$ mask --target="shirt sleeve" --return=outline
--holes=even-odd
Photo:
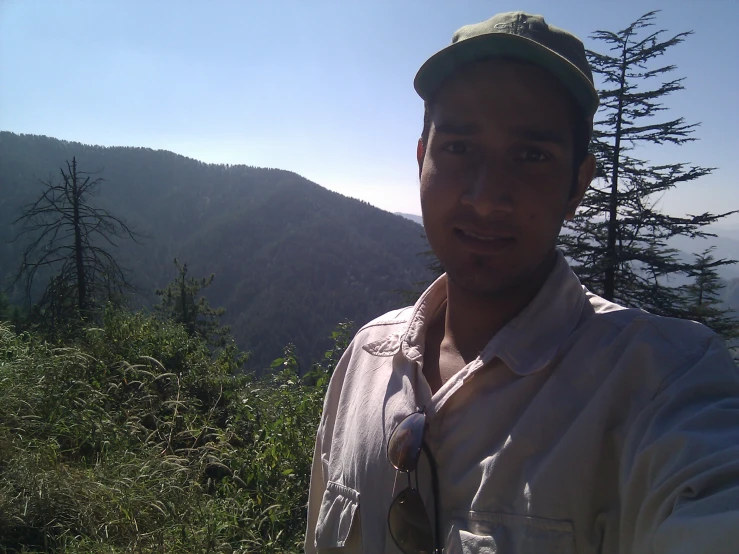
[[[305,539],[304,548],[306,554],[314,554],[317,552],[315,544],[315,532],[318,513],[322,500],[323,494],[326,488],[327,479],[321,458],[323,443],[320,428],[317,436],[312,465],[308,505],[307,510],[307,527]]]
[[[337,365],[331,378],[324,402],[321,419],[317,433],[312,465],[307,512],[307,526],[304,547],[305,554],[317,554],[315,533],[318,516],[329,478],[328,470],[331,448],[331,442],[341,391],[353,348],[353,342],[347,349]]]
[[[637,418],[625,441],[620,482],[622,506],[621,529],[621,552],[632,554],[736,554],[739,550],[739,372],[723,341],[712,335],[702,345],[693,361],[687,360],[684,368],[668,377],[647,407]]]

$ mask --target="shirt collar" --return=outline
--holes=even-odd
[[[563,341],[572,334],[578,324],[586,298],[581,284],[570,268],[562,253],[558,252],[554,267],[541,289],[530,303],[492,338],[480,353],[479,359],[483,366],[496,357],[500,359],[517,375],[526,375],[542,370],[557,353]],[[392,356],[399,352],[412,361],[420,361],[423,352],[426,329],[430,320],[446,299],[447,276],[442,274],[421,296],[414,306],[408,324],[400,331],[364,346],[368,353],[378,356]]]

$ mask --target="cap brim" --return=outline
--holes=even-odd
[[[441,50],[426,61],[419,70],[414,80],[414,88],[422,99],[429,101],[446,78],[458,70],[462,66],[473,62],[496,57],[504,57],[518,59],[539,65],[555,74],[572,93],[589,118],[593,118],[599,103],[598,94],[590,80],[572,63],[554,51],[528,38],[507,33],[488,33],[457,42]]]

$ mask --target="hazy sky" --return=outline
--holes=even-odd
[[[686,161],[718,168],[714,174],[666,196],[662,206],[674,215],[738,209],[739,141],[739,31],[739,0],[560,0],[488,1],[378,0],[224,1],[0,0],[0,129],[49,136],[93,144],[139,146],[169,150],[205,161],[290,169],[326,187],[392,211],[419,213],[415,146],[421,128],[422,104],[411,86],[416,71],[428,57],[447,44],[457,27],[489,18],[497,12],[520,9],[544,15],[549,23],[568,29],[584,39],[588,47],[602,50],[604,45],[587,38],[596,29],[619,30],[650,9],[662,9],[657,24],[672,33],[693,29],[696,33],[661,60],[679,65],[675,75],[686,77],[686,89],[667,100],[672,116],[703,123],[696,135],[702,140],[683,147],[644,151],[638,156],[661,161]],[[739,214],[729,224],[739,228]]]

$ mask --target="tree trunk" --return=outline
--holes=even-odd
[[[625,84],[626,72],[626,41],[622,53],[622,60],[620,81],[621,89],[619,94],[612,169],[609,214],[607,229],[607,243],[605,257],[606,261],[603,296],[606,300],[613,301],[615,293],[615,278],[617,263],[616,241],[618,226],[617,218],[618,202],[618,186],[620,153],[624,95],[626,88]]]
[[[78,309],[81,315],[85,313],[87,307],[85,271],[83,254],[84,252],[82,241],[82,224],[80,214],[80,202],[81,204],[80,192],[77,180],[76,162],[76,158],[73,158],[71,175],[73,208],[73,222],[75,241],[75,254],[77,281],[78,303]]]
[[[182,322],[188,332],[188,334],[193,335],[192,330],[190,322],[190,317],[188,313],[187,300],[187,295],[185,279],[185,273],[181,272],[180,287],[180,298],[182,314]]]

